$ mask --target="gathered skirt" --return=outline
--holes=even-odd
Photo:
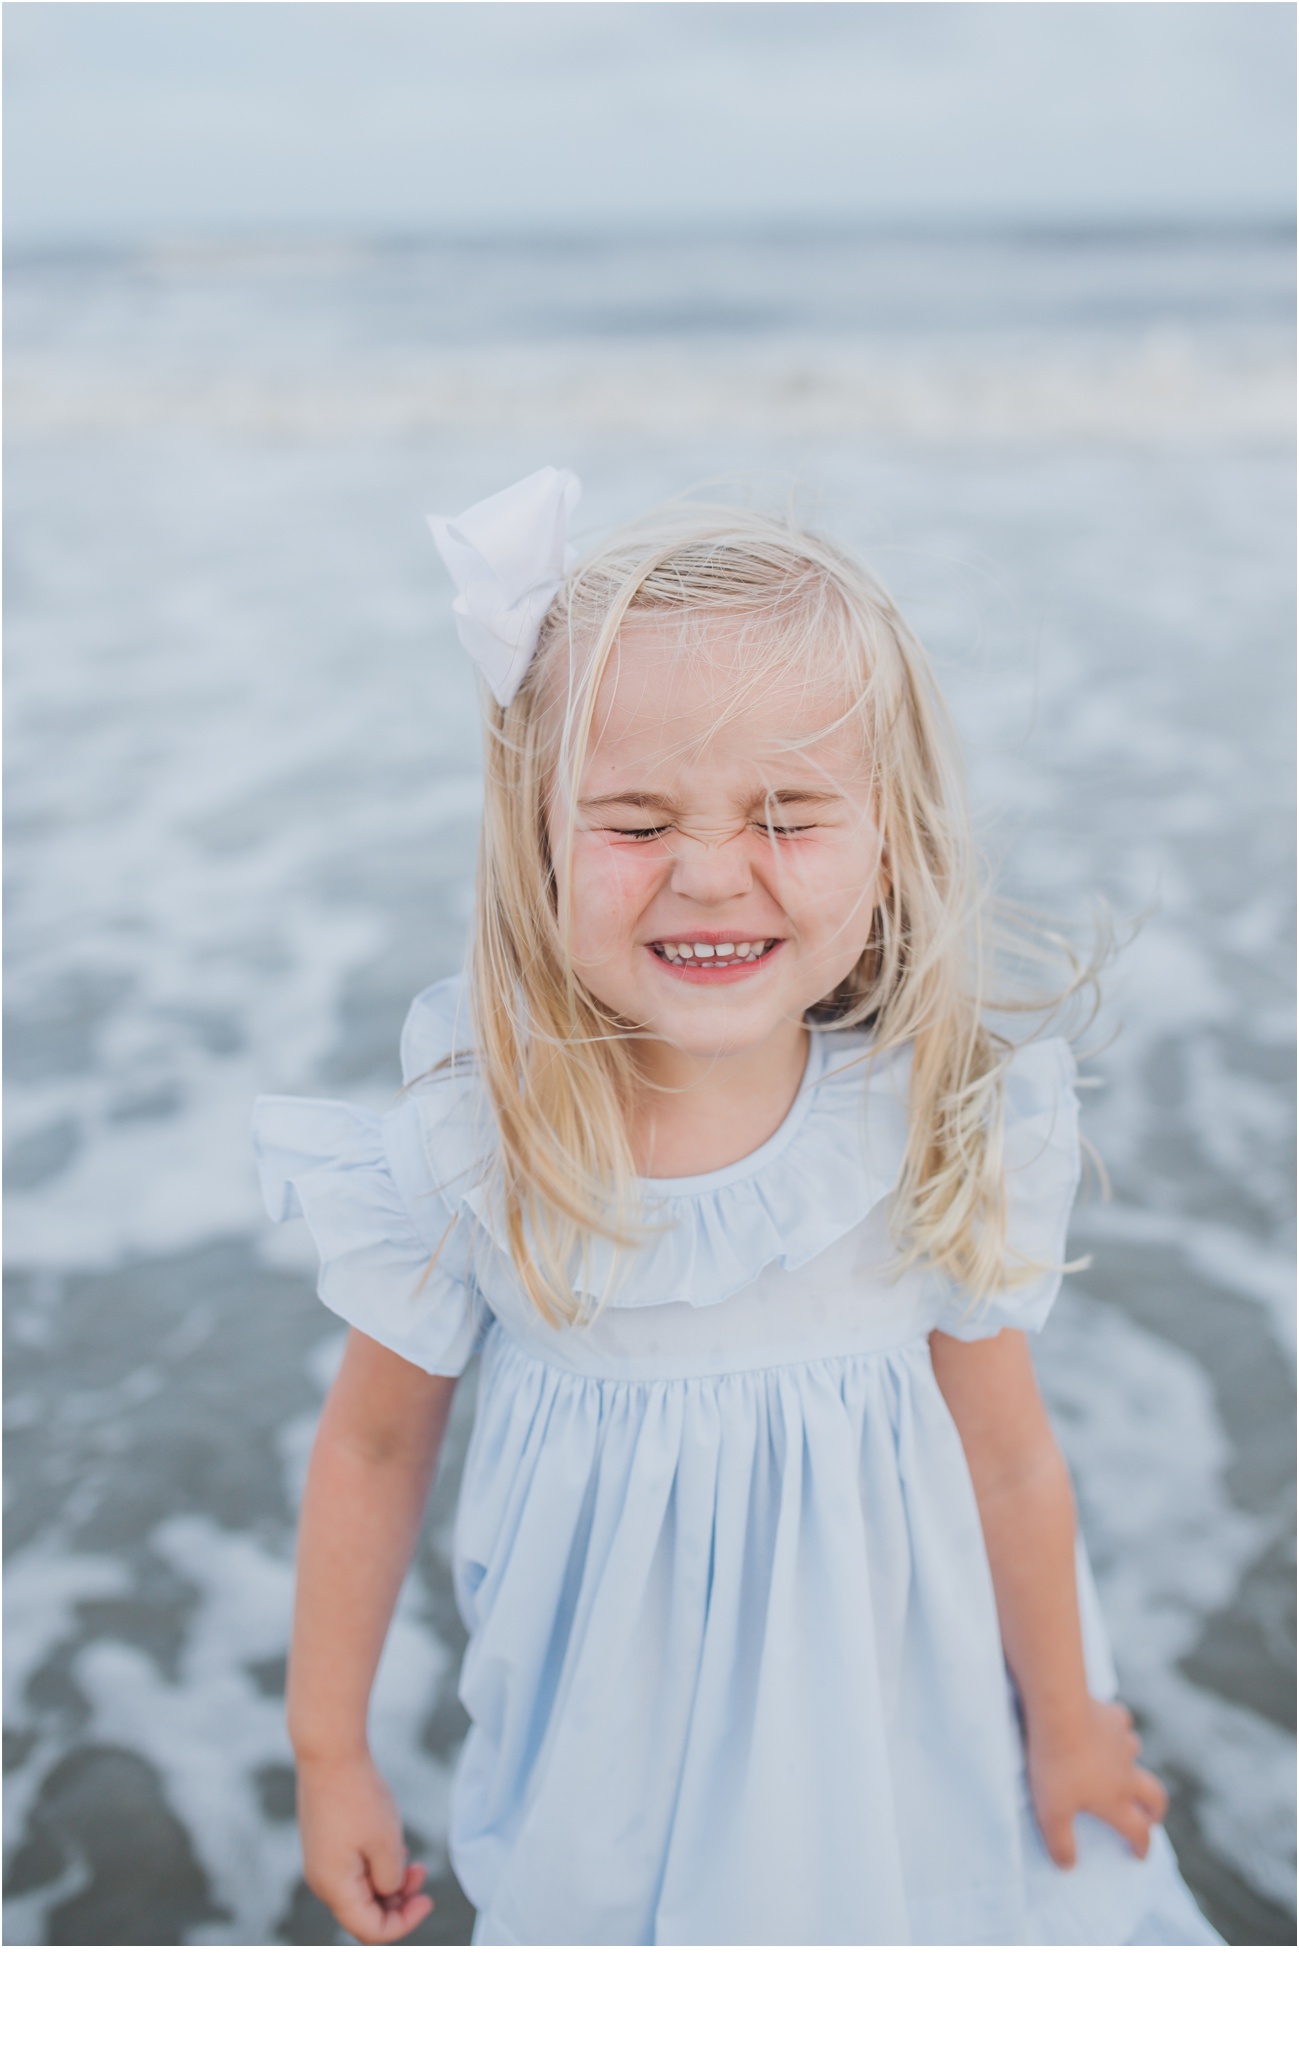
[[[456,1529],[456,1591],[469,1636],[460,1691],[471,1721],[452,1792],[451,1856],[485,1945],[1193,1944],[1219,1941],[1187,1892],[1162,1829],[1142,1861],[1103,1823],[1080,1816],[1076,1868],[1061,1872],[1048,1859],[1029,1804],[1017,1707],[1001,1649],[993,1591],[968,1467],[922,1341],[885,1353],[680,1377],[603,1377],[524,1351],[496,1327],[488,1340]],[[1080,1551],[1080,1592],[1091,1690],[1111,1695],[1115,1681],[1094,1590]]]

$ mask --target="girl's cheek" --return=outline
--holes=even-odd
[[[769,881],[789,893],[799,893],[811,899],[820,897],[828,890],[840,894],[870,885],[876,866],[874,851],[857,845],[819,841],[809,837],[776,844],[765,849],[764,866]]]
[[[824,925],[837,927],[863,919],[868,926],[880,894],[883,880],[876,843],[868,847],[829,846],[800,840],[779,851],[770,871],[770,889],[791,917],[806,928]]]
[[[573,873],[573,908],[575,924],[608,932],[634,922],[654,893],[657,879],[648,863],[628,856],[628,848],[587,845],[576,850]]]

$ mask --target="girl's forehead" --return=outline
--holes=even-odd
[[[589,763],[611,754],[688,759],[706,755],[780,759],[781,755],[813,749],[842,761],[862,755],[862,727],[854,692],[832,663],[805,653],[801,659],[778,644],[772,645],[743,624],[690,634],[636,625],[624,631],[599,686],[590,733]]]

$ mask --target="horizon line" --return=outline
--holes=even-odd
[[[1113,214],[1066,212],[1051,216],[1002,213],[897,215],[800,213],[704,219],[642,216],[603,220],[493,220],[432,225],[376,221],[368,224],[293,223],[136,229],[64,229],[32,232],[4,227],[3,258],[25,260],[289,249],[390,248],[595,244],[616,241],[760,240],[810,235],[829,240],[850,236],[879,238],[1142,239],[1246,234],[1252,238],[1294,238],[1299,229],[1296,213],[1261,209]]]

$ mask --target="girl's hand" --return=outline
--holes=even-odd
[[[433,1901],[421,1893],[426,1867],[408,1863],[399,1815],[389,1789],[368,1756],[342,1762],[298,1761],[298,1813],[306,1881],[347,1932],[364,1944],[392,1943],[413,1931],[433,1909]]]
[[[1088,1699],[1086,1719],[1077,1738],[1065,1743],[1036,1739],[1030,1726],[1027,1745],[1029,1783],[1035,1811],[1049,1853],[1058,1867],[1072,1868],[1076,1860],[1073,1820],[1078,1812],[1091,1813],[1116,1830],[1142,1859],[1148,1852],[1151,1828],[1163,1818],[1169,1801],[1161,1781],[1137,1764],[1140,1745],[1129,1710],[1120,1703]]]

